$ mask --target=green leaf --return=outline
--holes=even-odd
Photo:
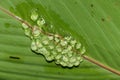
[[[120,7],[119,5],[119,1],[117,0],[5,0],[3,1],[1,0],[0,5],[2,7],[10,11],[16,15],[20,17],[31,24],[32,25],[37,24],[30,19],[32,9],[38,9],[38,13],[46,20],[48,24],[52,24],[54,26],[52,30],[54,32],[61,34],[61,35],[70,34],[75,38],[81,42],[86,47],[87,51],[86,55],[87,55],[97,60],[102,63],[111,67],[119,71],[120,69],[120,59],[119,61],[120,55],[120,37],[119,39],[120,34],[119,21],[120,21],[119,12]],[[85,60],[84,61],[79,67],[75,67],[70,69],[68,68],[61,68],[63,67],[57,65],[53,62],[50,63],[46,61],[42,55],[37,55],[33,52],[30,49],[31,40],[27,37],[25,36],[20,22],[17,21],[3,12],[1,10],[0,13],[0,79],[3,80],[24,80],[28,79],[33,80],[62,80],[60,79],[67,80],[102,80],[119,80],[120,78],[120,77],[93,64]],[[19,58],[20,59],[16,59],[14,58]]]

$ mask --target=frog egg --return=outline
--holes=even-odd
[[[67,41],[61,40],[60,44],[62,45],[60,46],[66,46],[67,45]]]
[[[48,40],[44,40],[42,43],[45,45],[48,45],[49,43],[49,41]]]
[[[62,54],[63,54],[70,52],[66,49],[65,48],[62,52]]]
[[[75,45],[77,41],[76,40],[72,40],[70,41],[71,45]]]
[[[37,46],[40,42],[39,39],[36,39],[35,41]]]
[[[36,9],[34,10],[32,10],[31,15],[31,20],[36,21],[39,15],[38,14]]]
[[[50,25],[50,28],[53,28],[53,25]]]
[[[51,61],[55,58],[52,56],[46,56],[46,60],[49,61]]]
[[[67,66],[69,67],[73,67],[73,64],[69,63]]]
[[[62,57],[63,61],[68,62],[68,58],[64,56],[63,55],[63,59]]]
[[[80,62],[83,62],[83,59],[81,59]]]
[[[56,60],[55,62],[56,64],[60,64],[60,60]]]
[[[53,40],[55,38],[52,36],[48,36],[49,41],[50,40]]]
[[[65,67],[66,66],[68,65],[64,62],[60,62],[61,65]]]
[[[60,36],[57,34],[53,35],[57,38]]]
[[[81,63],[78,61],[77,61],[73,64],[76,66],[77,66]]]
[[[25,30],[25,35],[30,37],[31,35],[31,34],[30,30],[26,29]]]
[[[45,22],[44,18],[39,18],[41,19],[37,20],[37,25],[41,27],[45,24]]]
[[[27,25],[24,23],[22,23],[22,27],[25,29],[29,28],[28,25]]]
[[[56,51],[52,51],[51,53],[56,56],[57,54],[57,52]]]
[[[44,47],[41,48],[37,51],[42,54],[48,54],[48,52],[46,48]]]
[[[81,54],[84,54],[86,51],[85,47],[83,47],[81,51]]]
[[[62,51],[61,47],[58,47],[56,48],[57,52],[62,52]]]
[[[68,52],[68,57],[72,57],[73,56],[73,52],[71,51]]]
[[[51,49],[54,49],[54,46],[50,45],[49,48],[49,49],[53,50]]]
[[[38,48],[42,48],[43,46],[39,39],[36,39],[36,44]]]
[[[33,33],[34,36],[39,36],[40,35],[40,31],[38,30],[34,30]]]
[[[69,38],[68,36],[64,38],[66,41],[70,41],[71,39],[71,35]]]
[[[71,64],[72,63],[76,61],[76,59],[77,58],[73,57],[71,58],[70,59]]]
[[[70,50],[68,51],[72,50],[72,46],[69,45],[67,48],[67,50]]]
[[[76,58],[78,59],[76,60],[79,60],[80,62],[81,58],[80,56]]]
[[[42,48],[43,46],[40,42],[37,46],[38,48]]]
[[[38,50],[37,49],[37,47],[35,41],[32,41],[31,45],[31,49],[34,51]]]
[[[76,45],[76,49],[80,49],[81,47],[81,43],[77,43]]]
[[[57,42],[61,41],[59,39],[55,37],[55,42],[59,43]]]
[[[56,60],[57,58],[57,60],[61,58],[63,56],[60,54],[55,57]]]
[[[40,42],[38,38],[36,41],[36,44],[38,48],[42,48],[43,46]]]

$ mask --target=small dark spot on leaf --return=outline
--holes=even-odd
[[[92,4],[89,6],[94,7],[94,5]]]
[[[9,58],[14,59],[20,59],[20,57],[14,56],[9,56]]]
[[[100,19],[104,22],[106,20],[103,18]]]

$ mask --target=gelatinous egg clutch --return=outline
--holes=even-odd
[[[51,33],[47,31],[43,32],[45,31],[41,28],[44,27],[45,23],[46,23],[44,18],[39,16],[36,10],[34,10],[33,12],[32,10],[31,16],[32,17],[30,17],[32,21],[36,22],[37,25],[34,25],[32,28],[32,30],[27,24],[23,23],[22,25],[26,35],[31,38],[32,42],[31,44],[31,48],[34,52],[39,53],[45,56],[45,59],[48,61],[53,61],[57,64],[59,64],[65,67],[69,67],[78,66],[83,60],[81,56],[82,55],[86,52],[85,48],[81,43],[76,40],[71,36],[63,36],[53,33]]]

